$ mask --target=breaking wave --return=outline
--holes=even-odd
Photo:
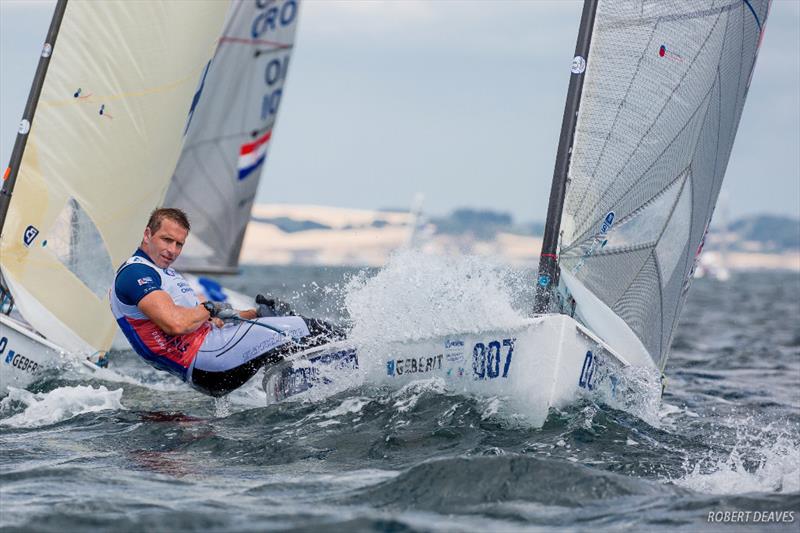
[[[9,387],[9,395],[0,401],[0,415],[9,412],[16,413],[0,421],[1,425],[19,428],[34,428],[53,424],[70,419],[81,414],[109,410],[119,410],[124,408],[120,401],[123,393],[123,389],[109,390],[104,386],[80,386],[60,387],[45,393],[32,393],[25,390]],[[21,406],[21,412],[15,412]]]
[[[800,442],[783,428],[779,428],[772,424],[761,427],[751,418],[733,421],[736,432],[735,442],[731,449],[720,451],[711,450],[703,457],[684,463],[687,474],[673,482],[677,485],[708,494],[740,494],[761,492],[794,493],[800,491]],[[714,440],[715,434],[709,437]]]

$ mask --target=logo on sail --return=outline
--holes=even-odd
[[[666,47],[666,45],[662,44],[659,49],[658,53],[660,57],[672,60],[672,61],[681,62],[683,61],[683,57],[671,50]]]
[[[271,129],[265,133],[265,134],[254,141],[249,143],[243,144],[240,149],[240,154],[238,164],[238,180],[244,180],[264,162],[267,152],[267,145],[271,135]]]
[[[581,74],[585,71],[586,65],[586,60],[581,56],[578,55],[574,57],[571,66],[571,72],[574,74]]]
[[[26,229],[23,235],[23,241],[26,247],[29,247],[38,235],[39,234],[39,230],[30,224]]]
[[[602,249],[608,242],[607,235],[613,225],[615,218],[615,211],[609,211],[605,216],[601,224],[600,231],[594,235],[590,246],[579,261],[572,270],[573,274],[577,274],[583,266],[586,260],[593,255],[598,249]]]

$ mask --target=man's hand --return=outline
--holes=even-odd
[[[206,309],[208,311],[211,318],[215,318],[218,317],[222,319],[231,318],[228,316],[222,316],[225,311],[232,311],[232,307],[231,304],[223,302],[207,301],[202,304]]]
[[[257,305],[256,313],[258,317],[290,316],[296,314],[289,304],[275,298],[269,298],[259,293],[256,297],[255,301]]]

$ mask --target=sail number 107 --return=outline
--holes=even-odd
[[[513,353],[515,338],[499,340],[495,340],[486,344],[479,342],[474,345],[472,363],[473,373],[474,379],[492,379],[500,377],[507,378]]]

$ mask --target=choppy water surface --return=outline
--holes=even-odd
[[[89,376],[77,367],[45,378],[31,391],[14,391],[0,403],[0,527],[64,532],[78,529],[242,531],[276,529],[316,529],[398,531],[519,530],[559,527],[574,529],[757,529],[752,520],[785,520],[793,512],[794,523],[772,523],[769,529],[797,531],[800,514],[800,278],[794,274],[740,274],[727,283],[699,279],[694,283],[667,369],[669,383],[660,405],[641,407],[635,415],[586,400],[563,411],[552,411],[542,429],[529,427],[498,398],[474,398],[450,394],[437,381],[421,381],[397,392],[363,386],[314,403],[290,403],[266,408],[256,380],[224,402],[215,402],[142,364],[132,353],[112,353],[112,371]],[[252,292],[260,288],[291,300],[302,312],[350,321],[355,333],[366,336],[372,328],[385,335],[394,328],[419,333],[514,320],[529,295],[528,276],[470,260],[458,263],[405,257],[376,277],[345,269],[249,268],[227,285]],[[708,512],[750,511],[750,524],[708,524]]]

